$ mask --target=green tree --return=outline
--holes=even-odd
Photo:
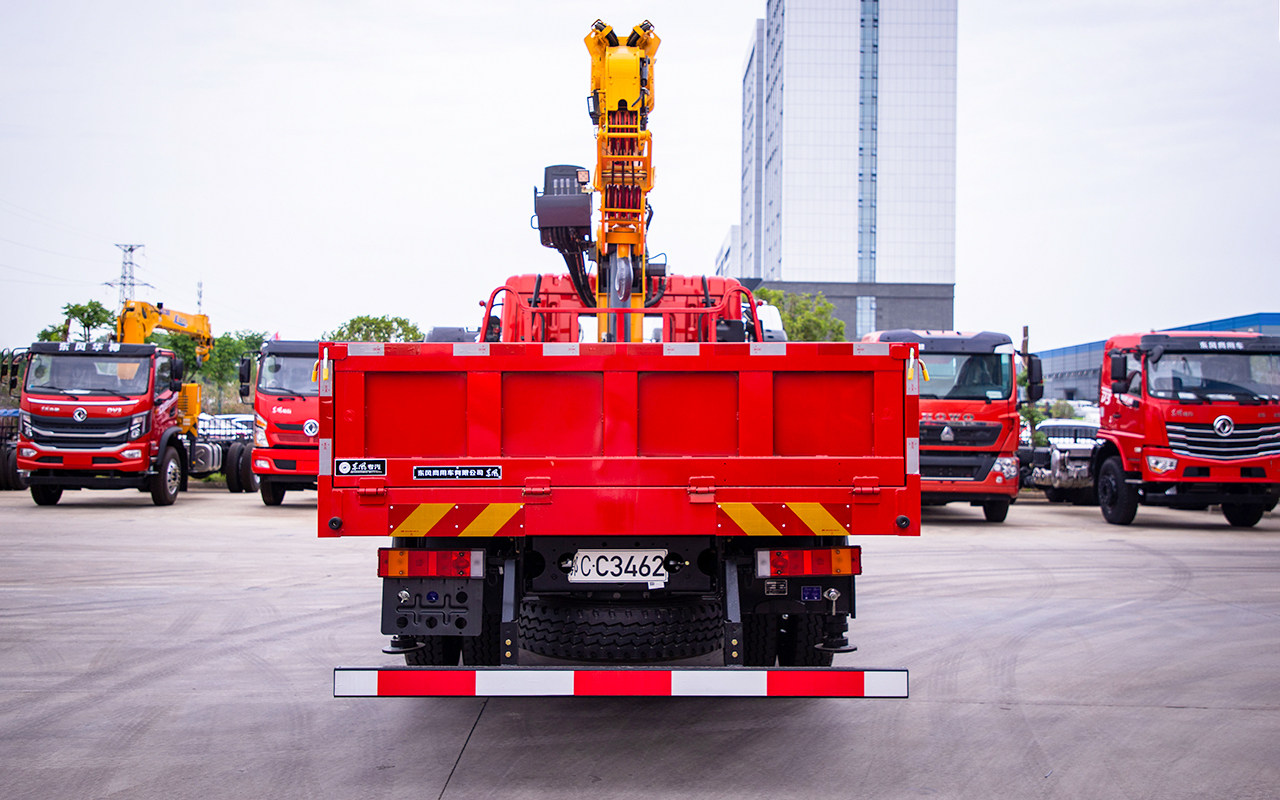
[[[760,287],[753,292],[756,298],[778,307],[789,341],[845,341],[845,323],[834,316],[835,306],[820,292],[815,295],[806,293],[792,293]]]
[[[79,341],[86,342],[93,341],[95,333],[101,329],[114,327],[116,316],[97,300],[90,300],[84,304],[70,303],[64,304],[62,311],[66,321],[48,326],[37,334],[37,341]],[[78,333],[78,338],[70,338],[73,332]],[[78,331],[73,331],[74,326],[78,326]]]
[[[204,386],[205,410],[214,413],[225,413],[226,397],[238,397],[238,368],[241,357],[246,353],[255,354],[267,337],[267,333],[262,331],[240,330],[217,337],[204,364],[197,365],[195,359],[195,340],[183,335],[169,332],[154,332],[146,341],[174,351],[183,360],[186,371],[185,381],[196,379]],[[245,411],[237,399],[234,411]]]
[[[334,331],[324,333],[322,338],[334,341],[418,342],[425,340],[424,334],[415,324],[402,317],[383,316],[377,317],[363,315],[354,317],[341,325]]]

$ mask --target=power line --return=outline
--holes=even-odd
[[[76,235],[102,242],[112,238],[85,231],[58,221],[34,211],[5,200],[0,199],[0,210],[31,221],[38,222],[70,232]]]
[[[0,236],[0,241],[45,253],[78,260],[89,261],[95,263],[108,263],[103,259],[80,256],[63,253],[27,244],[6,238]]]

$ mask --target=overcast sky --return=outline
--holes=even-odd
[[[122,243],[140,243],[137,297],[195,312],[198,280],[215,332],[248,329],[312,339],[357,314],[405,316],[422,326],[479,324],[478,302],[510,274],[561,271],[564,262],[529,228],[533,190],[548,163],[594,164],[594,145],[585,103],[590,66],[582,38],[598,16],[624,31],[647,17],[663,39],[656,66],[652,252],[666,252],[673,272],[706,273],[739,208],[741,69],[762,2],[438,2],[434,0],[221,0],[217,2],[0,0],[0,347],[21,346],[59,318],[62,304],[96,299],[115,309]],[[1275,2],[1151,0],[960,0],[959,43],[956,326],[1019,333],[1027,323],[1035,350],[1101,339],[1112,333],[1164,327],[1262,311],[1280,311],[1280,25]]]

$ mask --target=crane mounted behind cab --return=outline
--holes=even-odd
[[[907,671],[833,666],[833,655],[854,650],[845,638],[863,558],[849,535],[918,535],[920,502],[916,354],[914,343],[798,343],[770,340],[750,292],[733,279],[673,276],[649,258],[646,243],[653,173],[648,122],[658,39],[647,21],[622,38],[598,21],[585,40],[593,62],[589,111],[598,131],[596,172],[566,164],[547,168],[544,191],[534,196],[541,241],[565,257],[568,275],[517,275],[490,294],[477,343],[320,343],[319,535],[390,537],[377,554],[382,587],[382,630],[408,667],[338,668],[334,695],[616,695],[907,696]],[[603,202],[592,240],[593,195]]]

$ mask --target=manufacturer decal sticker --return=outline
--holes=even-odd
[[[413,479],[418,480],[500,480],[502,476],[502,466],[435,466],[421,465],[413,467]]]
[[[335,464],[335,473],[340,476],[384,476],[386,472],[386,459],[336,459]]]

